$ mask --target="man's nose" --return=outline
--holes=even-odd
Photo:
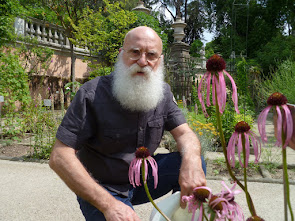
[[[149,65],[148,64],[147,58],[146,57],[146,53],[142,53],[141,56],[137,61],[138,65],[142,67]]]

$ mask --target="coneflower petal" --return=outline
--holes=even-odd
[[[228,143],[227,153],[227,157],[229,162],[232,167],[236,166],[235,165],[235,151],[236,141],[238,137],[238,133],[234,132],[230,139]]]
[[[210,100],[210,88],[211,84],[210,86],[211,80],[211,73],[208,73],[207,76],[206,82],[207,92],[206,96],[207,96],[206,102],[207,106],[210,106],[211,105]]]
[[[265,126],[267,115],[270,110],[272,106],[267,106],[260,114],[258,117],[257,121],[258,125],[258,129],[262,140],[263,142],[267,142],[267,138],[265,130]]]
[[[225,79],[223,73],[223,71],[218,73],[219,75],[219,89],[220,87],[219,94],[220,94],[219,99],[220,97],[219,103],[219,107],[220,113],[223,113],[225,108],[226,102],[226,96],[227,98],[226,90],[226,86]]]
[[[238,136],[238,145],[237,143],[238,151],[239,161],[241,166],[244,167],[244,166],[243,162],[241,158],[241,154],[243,149],[242,144],[242,137],[240,133]]]
[[[247,133],[244,133],[245,139],[245,146],[246,156],[243,157],[246,157],[245,167],[248,167],[249,158],[250,154],[250,150],[249,137]]]
[[[277,116],[277,133],[275,135],[277,139],[277,141],[275,145],[280,146],[282,143],[281,134],[282,136],[282,114],[279,106],[277,106],[275,107],[278,118]]]
[[[232,77],[228,72],[224,71],[229,79],[230,79],[232,86],[233,91],[232,95],[232,99],[235,107],[235,111],[239,114],[240,113],[238,109],[238,102],[237,89],[234,79]]]
[[[286,119],[286,132],[285,130],[286,135],[286,139],[285,143],[283,147],[286,148],[286,147],[291,139],[292,138],[293,130],[293,122],[291,113],[287,105],[282,105],[283,110],[284,108]]]

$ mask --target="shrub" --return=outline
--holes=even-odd
[[[294,88],[295,82],[295,62],[290,59],[288,59],[280,64],[278,67],[277,71],[274,73],[261,84],[260,91],[262,95],[262,99],[265,101],[264,104],[266,104],[267,99],[271,94],[275,92],[279,92],[283,94],[287,97],[289,103],[291,103],[295,104],[295,86]]]
[[[234,131],[234,128],[236,124],[240,121],[246,121],[252,129],[254,122],[254,112],[245,107],[245,109],[240,106],[239,107],[240,114],[237,114],[234,109],[227,104],[227,105],[224,112],[221,116],[222,124],[222,129],[224,134],[225,140],[227,144]],[[213,114],[208,118],[208,122],[211,122],[217,130],[217,123],[216,116],[217,115]]]

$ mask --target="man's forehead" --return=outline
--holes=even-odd
[[[130,31],[126,36],[124,43],[124,46],[128,46],[130,48],[135,48],[142,49],[143,47],[147,47],[151,49],[158,50],[162,50],[162,42],[159,36],[151,29],[147,29],[141,28],[142,29],[138,29]]]

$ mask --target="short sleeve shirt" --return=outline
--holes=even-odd
[[[164,130],[169,131],[186,122],[184,116],[174,100],[173,95],[168,84],[165,83],[164,99],[159,103],[155,109],[145,112],[133,112],[123,108],[113,95],[112,90],[113,73],[107,76],[98,77],[85,83],[79,90],[70,105],[58,129],[56,136],[58,140],[71,147],[77,150],[77,155],[79,159],[90,174],[98,183],[105,187],[122,194],[126,195],[130,187],[128,175],[129,166],[135,155],[136,148],[144,146],[149,149],[152,155],[157,148],[161,140]]]

